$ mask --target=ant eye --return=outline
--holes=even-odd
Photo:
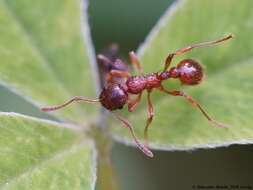
[[[177,66],[177,70],[179,74],[179,78],[182,83],[182,84],[189,85],[195,85],[200,83],[203,77],[203,70],[201,65],[196,61],[192,59],[183,59]]]

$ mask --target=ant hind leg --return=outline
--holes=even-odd
[[[193,105],[191,106],[198,108],[210,123],[216,127],[227,128],[228,126],[224,124],[218,122],[209,116],[209,115],[196,100],[193,99],[193,98],[182,91],[175,90],[171,91],[169,91],[165,89],[162,87],[161,86],[160,90],[165,93],[169,94],[173,96],[179,96],[183,97],[189,102]]]
[[[175,55],[180,55],[189,51],[195,48],[201,48],[217,44],[221,43],[232,38],[234,36],[230,35],[228,35],[224,37],[223,38],[211,41],[204,42],[190,45],[187,46],[179,49],[175,52],[168,55],[165,61],[164,70],[162,71],[166,71],[170,65],[172,60],[173,59]]]
[[[201,48],[205,47],[210,46],[221,43],[232,38],[233,37],[230,33],[230,35],[228,35],[222,38],[216,40],[204,42],[190,45],[183,48],[179,49],[175,52],[175,55],[180,55],[189,51],[195,48]]]
[[[144,134],[145,144],[148,145],[148,129],[153,119],[154,113],[153,106],[152,104],[150,94],[151,96],[151,91],[148,91],[147,97],[148,101],[148,117],[144,131]]]

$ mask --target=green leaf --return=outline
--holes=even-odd
[[[0,50],[1,61],[0,68],[0,78],[3,84],[40,106],[44,105],[62,103],[71,97],[77,95],[81,95],[91,97],[95,97],[93,77],[91,76],[90,61],[88,58],[88,51],[91,52],[88,48],[89,37],[85,14],[82,18],[82,23],[83,37],[81,31],[81,16],[80,1],[45,0],[37,1],[34,3],[30,0],[19,1],[9,0],[0,0],[0,21],[1,25]],[[94,110],[94,106],[87,105],[82,109],[77,106],[57,112],[66,118],[74,120],[81,120],[88,117]],[[87,108],[90,112],[84,112]],[[83,9],[87,6],[83,4]]]
[[[38,119],[13,113],[0,113],[0,137],[0,188],[3,189],[94,189],[95,178],[94,159],[91,155],[91,144],[83,141],[83,137],[78,130],[71,126],[40,119]]]
[[[241,144],[253,142],[253,126],[252,122],[253,114],[252,110],[253,104],[253,45],[250,37],[253,32],[253,14],[252,10],[253,4],[252,0],[246,0],[239,3],[235,0],[223,0],[205,1],[199,0],[189,1],[179,1],[171,7],[153,30],[140,50],[141,61],[146,72],[153,72],[161,70],[163,67],[164,60],[169,53],[193,43],[216,39],[222,37],[226,34],[231,33],[235,35],[235,38],[220,45],[196,50],[179,57],[174,60],[172,65],[174,65],[180,60],[186,57],[198,59],[205,65],[207,76],[203,82],[199,86],[195,86],[182,89],[188,94],[198,100],[211,116],[217,120],[230,125],[228,129],[213,127],[196,108],[194,108],[186,101],[182,98],[169,96],[156,90],[152,95],[154,106],[155,116],[150,128],[149,132],[151,147],[159,149],[190,149],[200,147],[204,148],[222,146],[237,143]],[[147,116],[147,99],[144,94],[141,104],[134,113],[128,113],[129,120],[131,121],[139,137],[143,137],[143,132]],[[130,137],[127,130],[123,129],[119,123],[115,124],[114,130],[118,139],[122,140],[122,136],[129,142]],[[180,88],[175,80],[165,83],[166,88],[171,90]]]

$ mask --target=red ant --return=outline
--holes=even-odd
[[[42,108],[41,110],[47,112],[56,110],[64,107],[73,102],[83,101],[89,103],[100,102],[104,108],[108,110],[129,129],[138,148],[145,154],[150,157],[153,157],[153,153],[148,149],[146,145],[142,144],[136,137],[131,124],[123,117],[113,111],[118,109],[122,109],[125,104],[127,104],[129,112],[133,112],[135,110],[141,99],[142,93],[145,89],[147,91],[148,111],[148,117],[144,131],[145,142],[148,143],[148,129],[152,121],[154,114],[153,107],[150,96],[153,89],[157,89],[172,96],[179,96],[183,97],[195,107],[199,109],[210,123],[218,127],[227,127],[211,118],[209,115],[196,100],[182,91],[176,90],[170,91],[165,89],[162,84],[163,81],[172,78],[180,80],[183,85],[197,85],[203,80],[203,70],[201,65],[196,60],[190,59],[185,59],[179,62],[176,67],[172,67],[169,69],[172,59],[176,56],[187,52],[195,48],[200,48],[220,43],[232,38],[232,34],[227,36],[217,40],[211,41],[190,45],[180,49],[175,52],[168,55],[165,62],[163,71],[144,75],[138,59],[136,55],[133,51],[129,53],[131,63],[136,67],[140,74],[137,76],[132,76],[128,71],[117,69],[111,69],[107,78],[107,85],[102,90],[98,99],[90,99],[85,97],[77,96],[71,99],[65,103],[60,105]],[[132,100],[129,97],[130,94],[138,94],[137,98]],[[125,80],[115,81],[114,82],[114,77],[118,77]],[[106,58],[101,55],[97,56],[105,60]]]

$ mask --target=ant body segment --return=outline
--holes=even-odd
[[[187,46],[169,54],[166,59],[163,70],[160,72],[151,73],[147,74],[143,74],[142,68],[136,55],[133,51],[129,53],[131,63],[134,65],[139,73],[137,76],[131,76],[130,72],[125,67],[117,68],[110,68],[106,78],[106,83],[100,94],[98,99],[90,99],[85,97],[77,96],[71,99],[65,103],[60,105],[41,108],[41,110],[47,112],[57,110],[66,106],[73,102],[83,101],[89,103],[101,103],[103,107],[108,110],[129,129],[134,140],[138,148],[145,154],[150,157],[153,157],[153,153],[149,149],[147,145],[148,139],[148,129],[153,119],[154,111],[150,95],[154,89],[158,89],[160,91],[169,95],[183,97],[194,107],[198,108],[209,122],[216,127],[226,127],[225,125],[220,123],[213,119],[209,115],[196,100],[182,91],[176,90],[168,90],[163,87],[162,82],[168,79],[179,79],[183,85],[198,85],[202,80],[204,75],[202,67],[196,60],[190,59],[185,59],[181,61],[174,67],[169,68],[174,57],[187,52],[195,48],[200,48],[209,46],[223,42],[232,38],[232,34],[217,40],[200,43]],[[148,118],[145,125],[144,134],[145,142],[143,145],[135,135],[132,126],[127,119],[124,118],[114,111],[118,109],[122,109],[127,103],[129,112],[133,112],[139,104],[144,90],[147,90],[148,114]],[[98,59],[103,62],[108,63],[107,65],[116,66],[115,62],[120,62],[120,66],[124,66],[124,62],[119,59],[116,59],[112,61],[104,55],[99,54]],[[131,94],[137,95],[137,99],[130,99]]]
[[[100,67],[101,67],[101,78],[102,86],[106,86],[107,84],[108,79],[110,71],[113,70],[117,70],[129,72],[129,67],[125,64],[123,60],[118,58],[118,52],[119,46],[116,44],[114,43],[102,51],[102,53],[98,54],[97,59],[98,62]],[[114,82],[121,83],[123,78],[119,77],[114,77]]]

